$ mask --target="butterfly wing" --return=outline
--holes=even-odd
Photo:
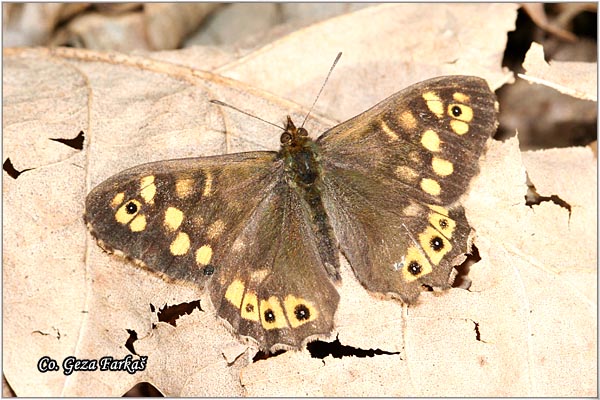
[[[497,105],[495,97],[484,80],[476,77],[453,76],[437,78],[419,83],[399,92],[362,114],[329,130],[317,140],[321,147],[323,201],[341,248],[362,284],[372,291],[399,295],[406,302],[415,301],[423,285],[447,287],[451,269],[469,249],[468,238],[470,230],[463,209],[458,203],[459,197],[467,190],[470,180],[478,171],[478,161],[487,140],[497,128]]]
[[[273,152],[254,152],[212,157],[165,161],[138,166],[115,175],[93,189],[87,197],[85,219],[100,245],[107,250],[128,257],[140,264],[169,278],[207,286],[218,315],[226,320],[236,333],[256,340],[262,349],[290,346],[297,347],[308,337],[329,333],[333,327],[333,315],[337,306],[338,295],[323,266],[315,235],[311,229],[306,208],[284,182],[282,164]]]

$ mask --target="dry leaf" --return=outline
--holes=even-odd
[[[345,53],[327,84],[326,91],[316,106],[317,112],[340,121],[348,119],[363,111],[369,106],[413,83],[436,76],[458,74],[475,75],[487,78],[494,90],[511,79],[513,74],[499,69],[507,39],[506,32],[513,30],[517,6],[510,4],[440,4],[435,7],[425,4],[388,4],[364,9],[309,26],[274,42],[216,71],[226,76],[243,81],[309,107],[322,84],[324,76],[338,52]]]
[[[308,351],[291,352],[253,363],[254,350],[242,346],[216,319],[206,295],[194,288],[167,282],[120,259],[104,254],[86,231],[82,219],[84,199],[91,187],[124,168],[149,161],[278,147],[279,132],[242,115],[208,104],[211,98],[242,106],[269,120],[278,121],[287,113],[300,120],[307,110],[238,81],[187,67],[194,62],[169,52],[170,62],[149,58],[66,49],[49,50],[4,50],[4,101],[5,157],[10,157],[17,169],[34,168],[13,179],[5,175],[3,191],[5,208],[4,259],[4,374],[18,396],[118,396],[145,380],[169,396],[308,395],[490,396],[495,395],[596,395],[596,326],[595,285],[595,248],[579,240],[582,233],[594,238],[596,227],[581,222],[596,220],[595,202],[586,203],[595,193],[596,164],[587,154],[569,149],[552,154],[523,155],[528,172],[542,195],[556,194],[572,205],[570,221],[564,208],[546,202],[532,208],[525,205],[525,171],[516,140],[502,143],[493,142],[466,205],[482,260],[471,268],[472,288],[424,294],[418,306],[409,308],[393,301],[379,300],[365,292],[344,263],[340,305],[336,317],[338,341],[354,356],[313,358]],[[111,372],[40,373],[35,366],[45,354],[61,362],[67,356],[92,359],[108,356],[123,358],[133,352],[148,356],[147,368],[134,374]],[[199,300],[201,307],[177,319],[175,327],[159,320],[156,310],[164,306]],[[81,130],[87,138],[82,152],[47,138],[73,138]],[[306,123],[313,136],[334,124],[315,115]],[[349,85],[356,79],[356,59],[341,71]],[[546,186],[536,169],[552,170],[556,186]],[[308,62],[303,76],[311,86],[319,72]],[[344,96],[339,85],[337,98],[353,97],[353,85]],[[577,175],[565,168],[579,159]],[[269,68],[282,61],[276,57],[265,61]],[[502,77],[497,63],[492,71]],[[361,110],[374,104],[367,99]],[[134,331],[138,339],[128,343]],[[326,64],[329,54],[318,59]]]
[[[544,85],[574,97],[587,100],[597,101],[597,63],[571,62],[552,61],[548,64],[544,59],[544,53],[543,48],[540,44],[533,42],[529,50],[526,55],[523,65],[527,74],[519,74],[520,77],[531,82]]]

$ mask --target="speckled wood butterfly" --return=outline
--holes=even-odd
[[[329,130],[313,141],[304,128],[296,128],[289,116],[279,152],[249,152],[210,157],[162,161],[130,168],[101,183],[87,196],[85,220],[102,248],[127,257],[170,278],[207,287],[216,312],[238,336],[253,339],[261,349],[298,348],[311,339],[332,333],[338,301],[339,250],[344,254],[361,284],[370,291],[398,297],[407,304],[415,302],[423,286],[448,288],[451,270],[468,253],[470,228],[459,200],[478,171],[478,161],[487,140],[497,130],[497,101],[484,80],[476,77],[452,76],[426,80],[402,90],[367,111]]]

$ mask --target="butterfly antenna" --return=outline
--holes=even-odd
[[[241,113],[253,118],[257,119],[263,122],[278,128],[285,131],[285,128],[284,128],[264,119],[249,113],[236,107],[218,100],[210,100],[211,103],[230,108]]]
[[[336,57],[319,91],[312,105],[304,119],[304,120],[301,125],[301,129],[303,127],[313,109],[323,90],[332,72],[342,55],[342,52],[339,52]]]

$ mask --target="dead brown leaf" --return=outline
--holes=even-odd
[[[531,82],[544,85],[574,97],[587,100],[597,101],[597,63],[552,61],[548,64],[544,59],[544,52],[543,47],[539,44],[534,42],[527,53],[523,66],[526,70],[526,74],[519,74],[520,77]]]
[[[4,373],[9,384],[19,396],[118,396],[145,380],[169,396],[304,395],[490,396],[495,395],[596,395],[596,333],[595,288],[585,284],[596,273],[593,249],[578,239],[581,234],[595,235],[595,227],[582,222],[595,220],[597,211],[587,200],[595,186],[595,166],[586,155],[569,151],[521,158],[516,139],[503,144],[494,141],[466,204],[482,260],[471,268],[472,289],[453,289],[444,293],[425,293],[419,305],[411,308],[370,296],[357,282],[344,263],[340,306],[335,318],[340,342],[351,348],[386,352],[372,357],[312,358],[308,351],[290,352],[251,364],[254,351],[241,345],[216,319],[206,296],[195,288],[167,282],[122,260],[104,254],[86,231],[82,219],[84,198],[91,187],[127,167],[154,160],[277,148],[279,132],[252,119],[207,103],[212,97],[248,109],[268,120],[279,121],[288,113],[299,120],[307,110],[257,88],[228,78],[187,67],[195,62],[170,52],[168,63],[155,54],[150,58],[67,49],[50,50],[4,50],[4,153],[20,168],[34,168],[15,179],[4,178]],[[119,359],[131,354],[126,346],[131,330],[137,334],[132,350],[149,358],[146,369],[135,374],[99,372],[38,372],[36,365],[45,354],[61,362],[67,355],[94,360],[107,355]],[[562,207],[544,203],[529,209],[525,204],[525,165],[530,172],[541,165],[559,181],[569,180],[573,183],[548,187],[531,172],[540,192],[555,193],[573,203],[571,222]],[[176,327],[159,321],[153,308],[199,300],[202,309],[178,318]],[[334,100],[354,96],[360,60],[352,57],[340,72],[350,89],[344,94],[341,82],[334,86]],[[73,137],[82,129],[87,137],[83,152],[46,139],[50,137]],[[274,57],[263,61],[266,69],[279,64],[283,76],[291,64],[301,80],[300,66]],[[334,123],[314,116],[307,124],[314,137]],[[304,78],[310,87],[316,80],[317,66],[306,62]],[[336,19],[316,26],[326,32],[341,29]],[[329,101],[326,110],[336,108],[332,115],[343,115],[344,103]],[[560,168],[574,160],[579,159],[577,176]],[[433,63],[412,78],[416,81],[432,76]],[[462,26],[451,12],[447,29]],[[332,57],[324,53],[317,65],[329,65]],[[502,77],[498,62],[493,64],[493,76]],[[360,109],[373,105],[369,94]],[[287,45],[303,49],[292,37]],[[384,5],[382,14],[392,13],[393,7]],[[514,20],[514,5],[505,16]],[[487,9],[498,16],[503,7]],[[313,44],[311,30],[303,41]],[[472,36],[463,34],[459,41],[468,42]],[[460,52],[445,59],[460,59]]]

